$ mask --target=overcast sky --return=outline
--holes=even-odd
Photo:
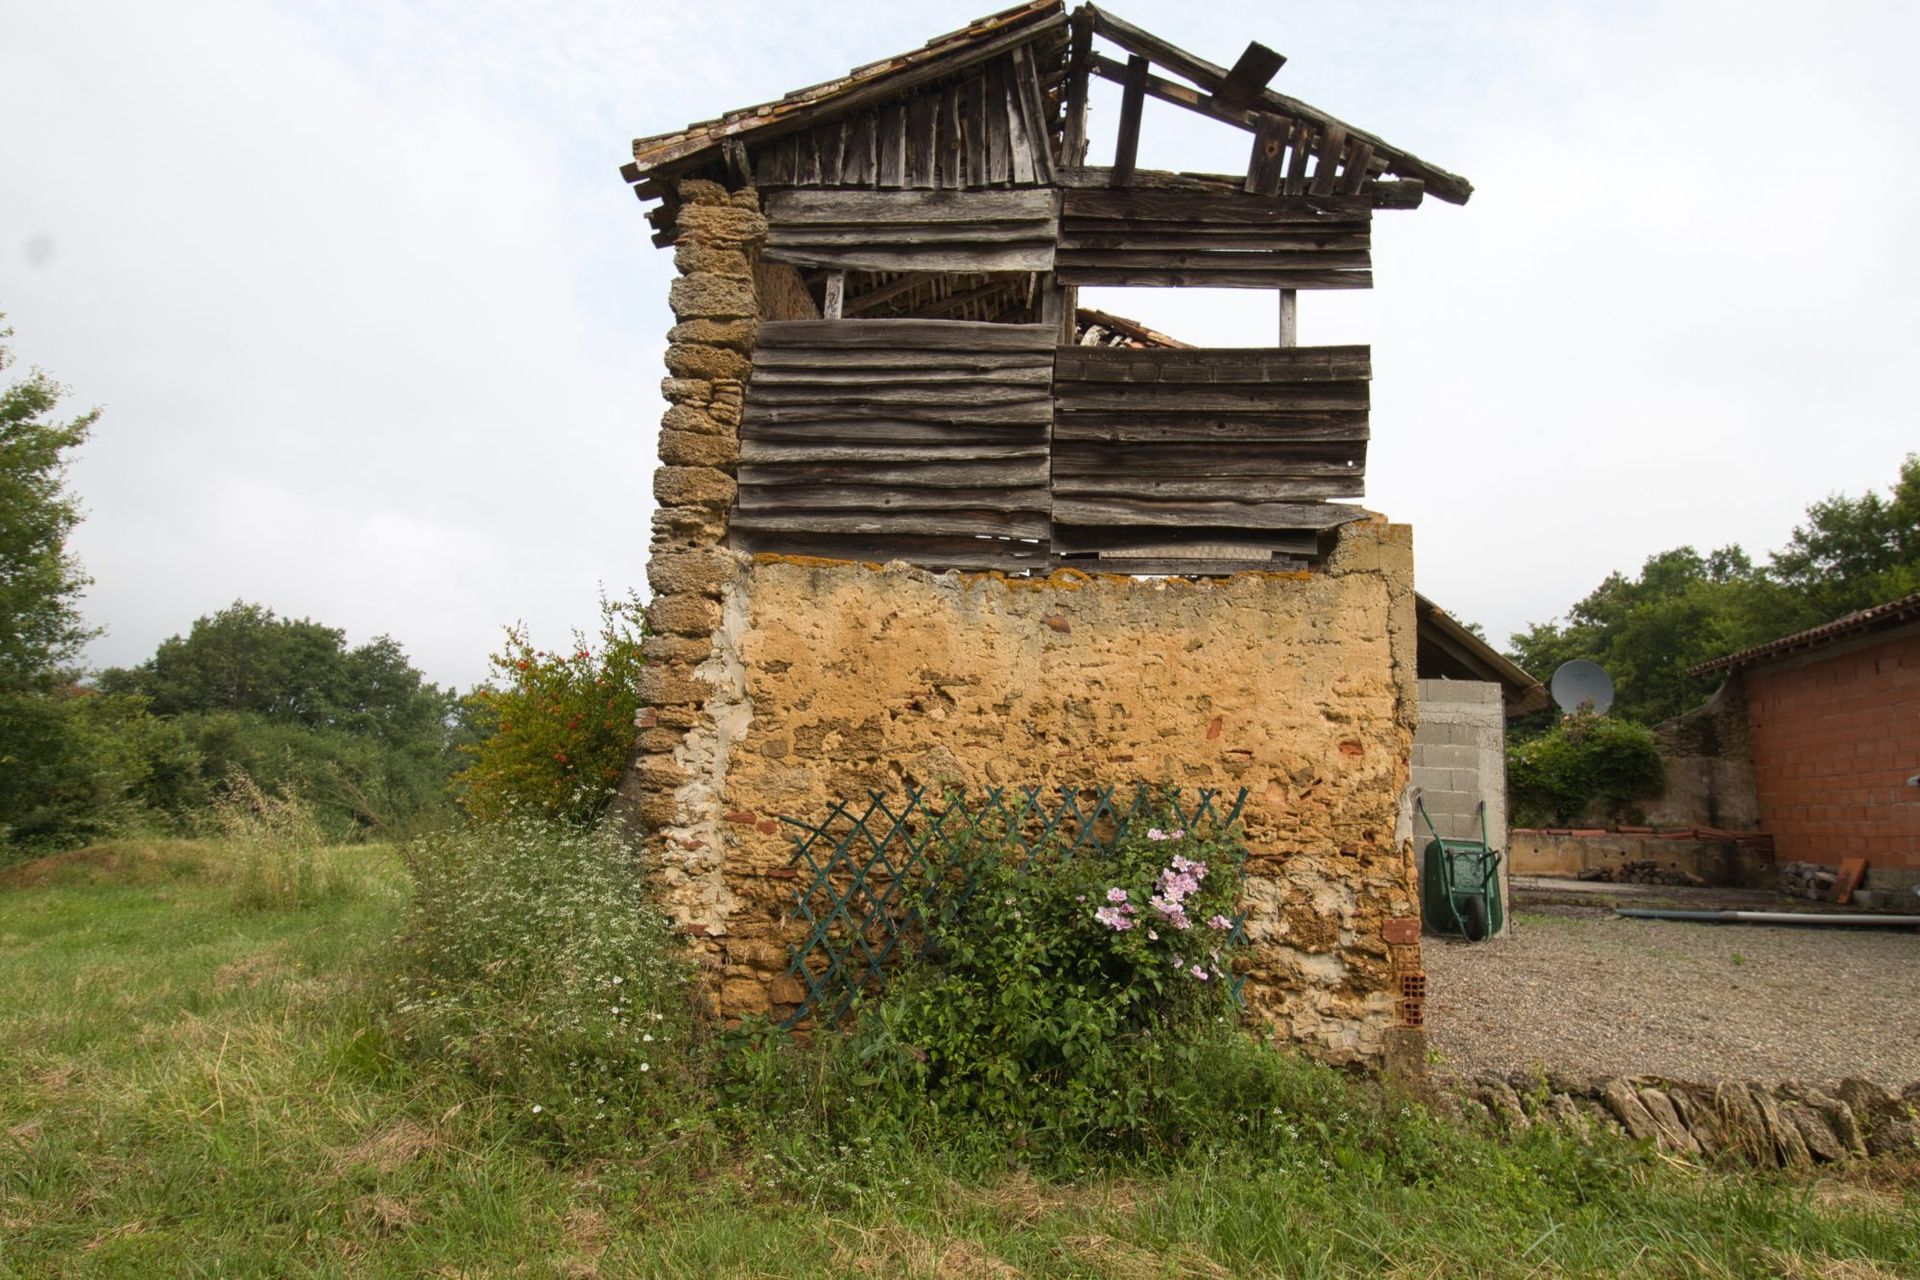
[[[0,2],[0,295],[22,363],[43,365],[106,415],[70,476],[90,513],[75,542],[96,582],[85,599],[97,665],[126,663],[238,597],[345,628],[354,641],[391,633],[433,679],[465,685],[481,678],[502,624],[521,618],[549,645],[594,622],[596,592],[642,588],[671,254],[651,248],[641,207],[616,172],[633,138],[780,95],[962,25],[995,3],[513,3]],[[1275,85],[1474,180],[1473,201],[1378,216],[1372,293],[1301,296],[1301,341],[1375,344],[1374,416],[1367,505],[1415,527],[1420,589],[1494,637],[1560,613],[1608,573],[1678,543],[1776,548],[1810,500],[1889,484],[1919,431],[1920,101],[1910,66],[1920,7],[1903,4],[1248,4],[1115,0],[1116,12],[1221,63],[1255,37],[1290,56]],[[1202,345],[1274,342],[1274,296],[1262,291],[1088,291],[1088,300]],[[1150,101],[1140,160],[1158,168],[1244,170],[1246,135]],[[1095,96],[1095,160],[1109,156],[1117,94]]]

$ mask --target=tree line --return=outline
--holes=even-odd
[[[77,603],[90,580],[67,544],[82,512],[67,486],[67,460],[88,438],[99,411],[63,418],[57,410],[66,389],[38,368],[0,388],[0,862],[134,832],[191,834],[202,829],[217,800],[238,784],[302,802],[329,839],[389,838],[447,821],[462,809],[494,815],[516,807],[574,823],[591,822],[609,802],[630,752],[641,629],[637,601],[602,602],[600,631],[554,653],[536,648],[523,628],[511,628],[486,682],[464,694],[428,681],[390,636],[351,646],[342,630],[243,601],[197,620],[138,665],[86,672],[79,655],[96,631],[85,624]],[[0,371],[12,367],[8,328],[0,328]]]

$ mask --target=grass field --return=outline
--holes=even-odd
[[[1595,1155],[1542,1135],[1513,1150],[1487,1143],[1485,1163],[1447,1180],[1410,1184],[1340,1146],[1340,1114],[1300,1119],[1322,1137],[1259,1159],[1204,1161],[1147,1175],[1056,1184],[1005,1167],[988,1175],[931,1151],[831,1153],[828,1168],[796,1168],[792,1152],[748,1150],[697,1121],[645,1157],[583,1164],[553,1164],[515,1128],[516,1103],[389,1055],[379,1033],[380,961],[408,891],[391,849],[329,850],[349,888],[306,911],[237,910],[218,844],[144,842],[102,847],[0,873],[0,1275],[889,1276],[1745,1275],[1863,1277],[1920,1274],[1920,1199],[1896,1170],[1863,1170],[1821,1183],[1690,1171],[1624,1148]]]

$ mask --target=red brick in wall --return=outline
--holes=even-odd
[[[1842,857],[1860,856],[1881,867],[1920,868],[1920,789],[1906,786],[1906,778],[1920,772],[1920,632],[1802,664],[1751,669],[1745,674],[1759,807],[1765,828],[1774,835],[1777,860],[1836,864]]]

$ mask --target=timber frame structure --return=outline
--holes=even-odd
[[[1340,525],[1372,514],[1346,500],[1363,496],[1369,417],[1370,348],[1295,345],[1297,290],[1370,288],[1372,212],[1469,198],[1469,182],[1267,85],[1286,59],[1257,42],[1223,68],[1092,6],[1036,0],[785,98],[637,142],[623,175],[652,209],[656,245],[681,243],[684,183],[756,194],[766,232],[751,248],[758,297],[724,535],[732,550],[1027,574],[1073,566],[1116,573],[1210,576],[1317,564]],[[1078,305],[1082,285],[1237,287],[1278,292],[1278,343],[1272,347],[1196,349]],[[1244,175],[1183,174],[1142,169],[1135,163],[1147,97],[1247,132],[1251,151]],[[1115,150],[1109,165],[1088,165],[1087,86],[1095,76],[1123,86]]]

